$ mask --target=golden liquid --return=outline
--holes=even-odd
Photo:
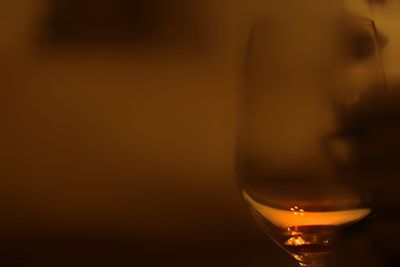
[[[371,212],[368,208],[318,212],[314,211],[308,211],[299,206],[293,206],[287,210],[274,208],[256,201],[243,190],[243,195],[245,200],[262,229],[276,241],[281,246],[285,249],[296,259],[301,263],[308,264],[309,262],[322,261],[332,252],[336,249],[343,238],[343,231],[358,222],[367,217]]]

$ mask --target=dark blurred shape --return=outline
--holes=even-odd
[[[194,1],[170,0],[52,0],[48,17],[43,28],[43,34],[44,40],[52,43],[95,42],[106,42],[125,41],[142,42],[146,43],[151,42],[168,42],[181,43],[193,45],[199,45],[204,38],[204,31],[200,25],[202,16],[198,14],[201,12]]]
[[[354,49],[353,51],[355,58],[360,59],[365,59],[372,55],[374,51],[374,45],[373,40],[369,34],[363,32],[359,32],[353,35],[353,41]]]
[[[85,0],[81,1],[73,0],[54,0],[52,13],[48,22],[48,30],[49,38],[55,40],[77,38],[95,38],[116,37],[121,34],[136,38],[141,38],[145,35],[151,33],[157,25],[157,17],[156,10],[149,5],[144,1],[139,0],[135,1],[106,1],[102,0],[96,1]]]

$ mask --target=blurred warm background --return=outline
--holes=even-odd
[[[274,265],[289,266],[291,260],[260,233],[251,220],[240,199],[233,172],[236,96],[243,60],[244,48],[252,19],[267,9],[290,7],[290,3],[267,1],[157,0],[15,0],[0,3],[2,22],[0,26],[1,138],[0,236],[3,241],[5,266],[78,266],[97,266],[133,266],[141,260],[140,266],[215,266],[219,265],[248,266],[269,265],[264,260],[271,257]],[[389,85],[395,88],[400,85],[400,34],[400,1],[349,1],[345,2],[350,10],[376,19],[377,27],[388,39],[384,59]],[[323,12],[329,12],[320,1],[308,1],[304,8],[319,8]],[[372,255],[363,260],[367,266],[381,266],[377,256]],[[369,249],[368,244],[352,254],[363,254]]]

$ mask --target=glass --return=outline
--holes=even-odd
[[[369,176],[364,175],[373,162],[374,154],[366,143],[366,132],[384,110],[387,94],[374,23],[366,19],[346,15],[339,18],[293,18],[289,21],[279,18],[259,21],[253,27],[248,46],[244,84],[241,97],[236,155],[236,167],[239,184],[244,199],[256,221],[267,235],[296,259],[301,266],[322,266],[330,257],[373,213]]]

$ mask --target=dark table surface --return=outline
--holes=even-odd
[[[31,239],[27,240],[3,240],[1,252],[1,266],[24,266],[37,267],[55,266],[59,267],[74,266],[183,266],[278,266],[282,267],[297,266],[292,258],[270,240],[250,241],[215,241],[196,243],[167,244],[143,242],[132,240],[108,240],[92,239],[72,240]],[[363,266],[367,267],[388,266],[397,266],[393,263],[386,262],[377,255],[372,244],[364,236],[352,241],[334,257],[328,266]]]

